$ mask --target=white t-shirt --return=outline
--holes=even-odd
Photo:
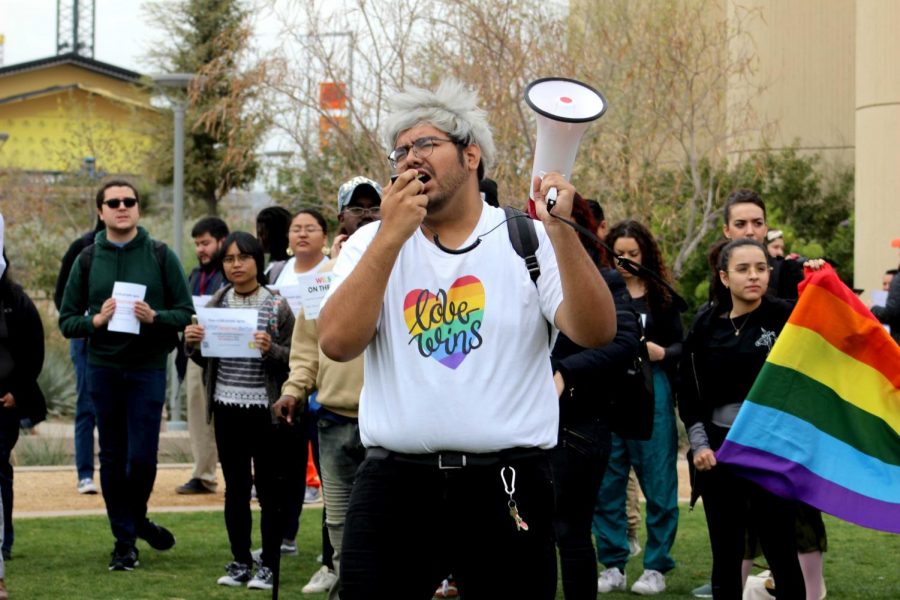
[[[278,279],[274,282],[273,287],[277,288],[280,286],[294,286],[298,285],[298,279],[300,276],[317,273],[321,268],[329,260],[329,256],[324,256],[316,266],[309,270],[302,272],[295,272],[296,257],[292,257],[288,259],[279,275]]]
[[[521,258],[510,243],[503,210],[484,205],[482,215],[466,245],[495,227],[473,251],[456,256],[441,251],[418,230],[404,245],[390,275],[374,341],[365,350],[364,384],[360,399],[359,418],[362,444],[407,453],[429,453],[443,450],[487,452],[516,447],[552,448],[557,443],[558,403],[549,360],[551,344],[548,322],[552,323],[563,297],[556,258],[542,225],[536,221],[541,272],[536,289]],[[379,222],[362,227],[346,241],[334,268],[335,277],[324,303],[350,273],[378,231]],[[352,315],[347,316],[346,326],[352,327]]]

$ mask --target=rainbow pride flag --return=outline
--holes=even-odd
[[[900,534],[900,348],[862,302],[843,284],[829,266],[808,275],[800,287],[800,299],[741,408],[733,426],[716,457],[743,476],[784,497],[799,500],[842,519],[874,529]]]

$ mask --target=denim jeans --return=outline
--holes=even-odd
[[[94,473],[94,432],[96,421],[93,405],[86,382],[87,368],[87,343],[85,339],[79,338],[70,339],[70,356],[74,367],[76,378],[76,404],[74,428],[74,443],[76,468],[78,480],[89,478],[93,479]]]
[[[448,470],[386,458],[366,458],[356,475],[345,522],[341,567],[341,600],[368,600],[372,598],[430,599],[442,579],[452,572],[463,599],[474,600],[521,597],[531,600],[553,600],[556,589],[556,562],[552,523],[554,495],[549,457],[543,454],[490,466],[469,466]],[[516,474],[514,499],[528,530],[518,530],[510,511],[500,468],[505,467],[508,484],[514,467]],[[402,564],[402,578],[397,575],[398,564]]]
[[[100,447],[100,481],[112,532],[117,542],[124,545],[133,545],[136,538],[136,529],[146,521],[147,503],[155,482],[162,410],[165,402],[165,369],[144,370],[107,368],[88,364],[87,373],[88,388],[96,415]]]
[[[328,418],[318,419],[318,428],[320,463],[320,474],[325,506],[325,522],[333,552],[333,568],[340,577],[340,562],[345,518],[356,473],[365,458],[365,449],[360,440],[359,427],[357,422],[338,423]],[[340,584],[333,586],[329,596],[330,600],[339,598]]]
[[[610,452],[610,431],[601,418],[588,421],[567,424],[560,429],[558,445],[551,451],[554,485],[556,493],[556,510],[554,516],[554,527],[559,551],[563,590],[566,600],[596,599],[598,570],[591,535],[591,527],[595,502]]]
[[[14,540],[14,532],[12,519],[13,501],[13,468],[10,462],[11,453],[19,437],[19,422],[20,418],[18,408],[0,408],[0,497],[2,497],[3,527],[2,549],[10,553]]]

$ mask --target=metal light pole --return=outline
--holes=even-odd
[[[174,114],[174,161],[173,184],[173,249],[180,262],[182,258],[184,209],[184,122],[187,103],[183,93],[169,94],[168,90],[172,89],[181,91],[186,90],[196,75],[189,73],[171,73],[150,76],[155,85],[166,97],[172,105]],[[169,430],[187,430],[187,423],[181,419],[180,387],[174,362],[176,355],[172,353],[170,377],[170,419],[168,423]]]

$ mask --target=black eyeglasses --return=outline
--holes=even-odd
[[[389,154],[388,159],[391,167],[396,169],[399,164],[407,159],[410,149],[416,157],[422,159],[429,157],[432,153],[436,142],[444,142],[457,143],[450,139],[439,138],[432,136],[420,138],[407,145],[397,147]]]
[[[103,203],[107,206],[112,209],[118,209],[122,203],[127,208],[132,208],[138,204],[138,200],[135,198],[123,198],[121,199],[112,199],[104,200]]]
[[[380,207],[376,206],[371,208],[353,207],[348,207],[344,209],[344,212],[354,217],[358,217],[371,216],[376,217],[380,216]]]

